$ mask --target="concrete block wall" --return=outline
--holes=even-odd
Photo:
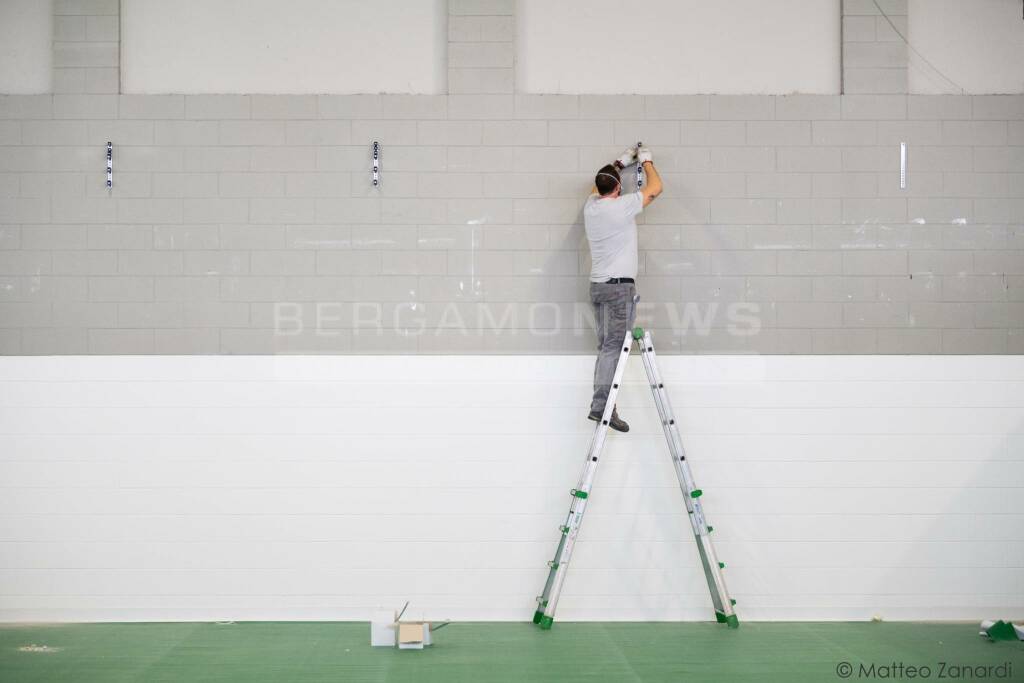
[[[514,93],[515,0],[449,0],[449,95],[118,95],[118,0],[59,0],[55,5],[55,95],[0,97],[0,352],[8,354],[203,353],[557,353],[591,351],[587,279],[589,260],[579,212],[595,169],[639,138],[652,146],[668,190],[641,218],[641,324],[657,329],[661,349],[670,352],[836,353],[1015,353],[1024,348],[1024,96],[905,96],[906,68],[898,37],[873,0],[843,1],[844,71],[847,93],[841,96],[681,96],[531,95]],[[370,186],[370,140],[383,144],[383,186]],[[880,0],[879,5],[902,32],[906,0]],[[105,141],[115,142],[115,188],[105,191]],[[910,145],[908,189],[898,187],[898,144]]]
[[[448,92],[457,94],[514,93],[514,74],[515,0],[448,0]]]
[[[0,348],[7,354],[120,353],[325,353],[589,352],[592,341],[587,314],[588,252],[578,212],[597,168],[638,138],[650,143],[668,189],[641,217],[641,323],[657,329],[663,350],[681,352],[834,353],[1019,353],[1024,346],[1024,96],[566,96],[489,94],[434,96],[261,96],[57,94],[0,97]],[[382,143],[382,187],[371,188],[369,142]],[[105,142],[114,141],[114,191],[105,190]],[[909,143],[908,188],[899,189],[899,142]]]
[[[908,49],[903,37],[908,36],[908,4],[906,0],[842,0],[842,36],[843,92],[854,94],[900,94],[908,92]]]
[[[1019,493],[1023,371],[1016,356],[943,358],[931,354],[1020,354],[1024,343],[1024,96],[563,96],[515,94],[510,1],[451,0],[449,95],[119,95],[116,88],[0,98],[0,354],[91,354],[95,357],[0,358],[0,582],[0,621],[296,619],[365,619],[369,609],[410,599],[432,618],[528,619],[590,431],[585,418],[593,345],[587,311],[588,254],[578,214],[595,169],[639,138],[651,144],[668,190],[641,218],[640,324],[653,328],[661,352],[837,355],[664,357],[662,367],[743,619],[980,619],[1022,604]],[[560,612],[564,619],[708,619],[710,603],[639,364],[628,367],[619,404],[634,428],[626,440],[611,439]],[[59,43],[109,43],[87,18],[117,16],[103,0],[58,1],[65,22]],[[91,87],[92,47],[56,68],[86,72],[55,79]],[[382,142],[382,187],[370,186],[370,140]],[[909,188],[898,188],[898,142],[910,144]],[[104,188],[105,141],[115,141],[114,189]],[[203,357],[207,354],[341,354],[333,357]],[[924,354],[919,357],[856,357],[863,352]],[[535,355],[442,358],[438,353]]]
[[[53,88],[55,93],[118,93],[120,82],[120,0],[54,0],[54,18],[53,57],[54,69]]]

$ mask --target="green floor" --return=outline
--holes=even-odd
[[[611,682],[646,681],[714,681],[720,683],[747,681],[838,681],[843,661],[853,666],[849,680],[911,680],[907,666],[929,666],[929,676],[920,670],[914,680],[1024,680],[1024,644],[1016,642],[989,643],[977,635],[977,624],[853,623],[743,623],[738,631],[709,623],[558,623],[546,633],[529,623],[460,623],[436,632],[436,644],[424,651],[402,651],[370,647],[368,623],[252,622],[224,625],[209,623],[161,623],[0,626],[0,682],[76,683],[237,681],[251,683],[427,681],[466,682],[503,681]],[[946,670],[941,679],[941,662],[974,667],[998,667],[971,672]]]

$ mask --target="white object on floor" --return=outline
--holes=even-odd
[[[378,609],[373,612],[371,623],[371,646],[378,647],[394,647],[396,643],[396,622],[397,614],[394,610]]]

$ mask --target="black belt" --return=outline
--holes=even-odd
[[[635,283],[634,278],[630,278],[626,277],[627,278],[611,278],[605,281],[604,284],[634,283]]]

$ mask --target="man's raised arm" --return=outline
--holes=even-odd
[[[651,153],[649,149],[645,147],[641,147],[638,151],[638,163],[642,164],[643,169],[645,173],[647,181],[644,187],[640,190],[643,197],[643,207],[648,206],[654,199],[660,195],[663,190],[663,185],[660,176],[654,166]]]

